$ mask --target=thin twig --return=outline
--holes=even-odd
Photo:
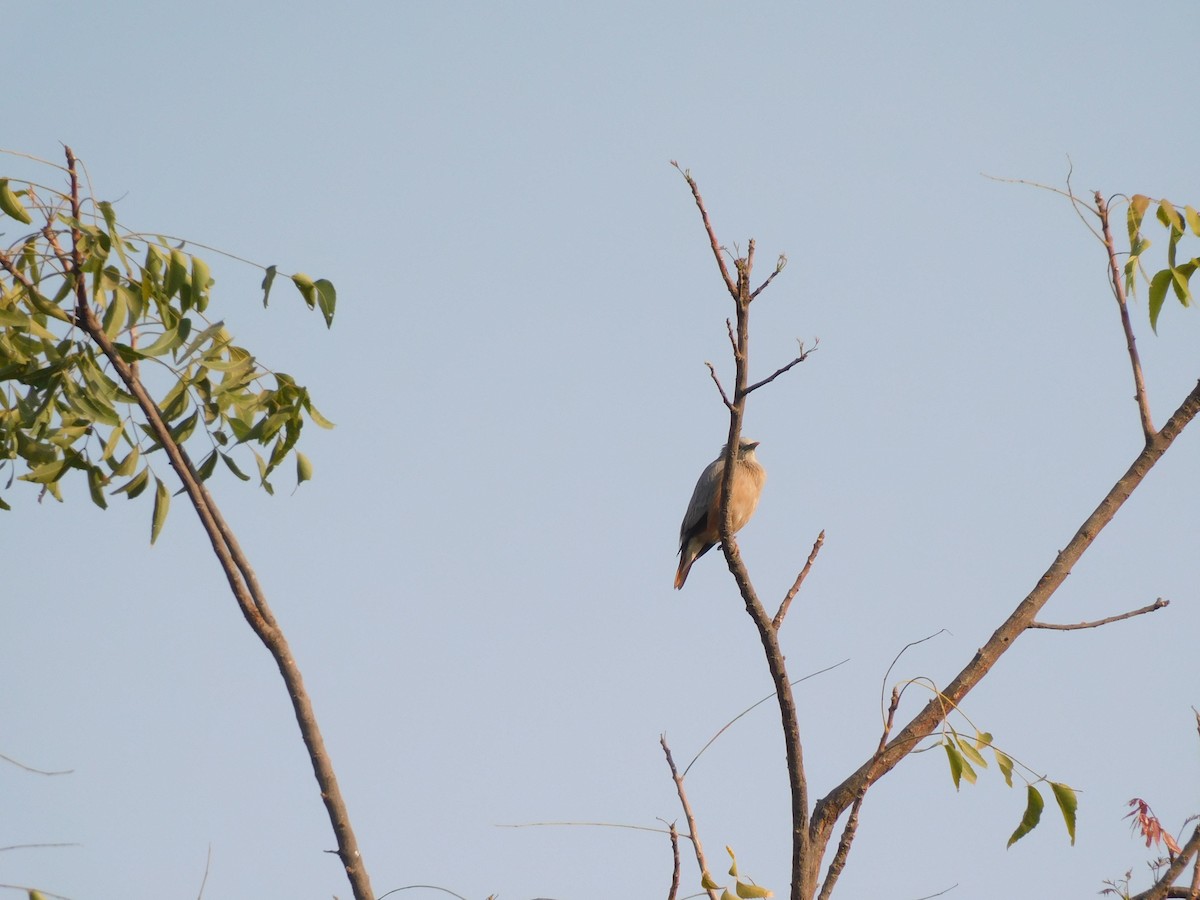
[[[1171,601],[1159,598],[1152,604],[1136,610],[1094,621],[1071,624],[1064,624],[1044,623],[1036,621],[1030,623],[1027,627],[1033,629],[1042,629],[1064,631],[1076,630],[1093,628],[1152,612],[1167,607]]]
[[[1064,191],[1060,188],[1030,180],[995,176],[984,173],[980,173],[983,177],[996,182],[1029,186],[1055,193],[1067,198],[1072,204],[1088,229],[1100,242],[1104,244],[1104,239],[1086,219],[1079,213],[1079,206],[1094,213],[1097,211],[1078,198],[1070,189],[1070,179],[1073,168],[1073,163],[1067,175],[1068,190]]]
[[[199,890],[197,900],[202,900],[204,891],[211,868],[212,852],[211,842],[208,847],[205,869],[203,875],[202,881]]]
[[[781,253],[778,259],[776,268],[760,286],[751,292],[750,299],[752,301],[771,284],[774,279],[783,269],[787,263],[787,256]]]
[[[716,260],[725,283],[732,296],[736,299],[738,294],[738,288],[730,274],[722,255],[721,248],[716,236],[697,185],[688,170],[683,170],[675,160],[671,160],[670,164],[682,174],[688,184],[701,215]]]
[[[5,852],[14,850],[35,849],[77,847],[83,845],[72,842],[70,843],[35,843],[12,845],[0,847],[0,852]]]
[[[1113,293],[1118,304],[1121,321],[1126,340],[1135,386],[1135,397],[1138,407],[1142,430],[1148,445],[1155,433],[1150,411],[1142,369],[1130,318],[1120,266],[1117,260],[1117,253],[1110,227],[1109,207],[1101,193],[1097,191],[1094,195],[1102,228],[1104,243],[1108,254],[1109,268]]]
[[[731,346],[731,348],[736,358],[739,352],[737,339],[734,333],[733,326],[731,319],[727,317],[726,321],[727,329],[727,333]]]
[[[805,350],[802,341],[800,345],[800,355],[784,366],[780,368],[766,378],[747,387],[744,393],[748,394],[768,384],[797,365],[805,361],[811,353],[818,349],[819,339],[810,350]]]
[[[710,362],[706,360],[705,364],[708,368],[711,376],[716,386],[727,409],[732,410],[733,406],[726,393],[715,371],[714,365]]]
[[[498,823],[493,827],[518,829],[523,828],[550,827],[597,827],[644,831],[659,834],[669,834],[669,829],[657,828],[648,826],[619,823],[591,821],[541,821],[537,822],[517,823]],[[690,835],[683,835],[691,840]]]
[[[679,774],[664,734],[660,738],[660,742],[667,760],[688,825],[691,840],[702,876],[709,875],[709,871],[696,826],[694,815],[683,784],[683,777]],[[718,900],[717,892],[713,889],[706,889],[712,900]]]
[[[807,560],[792,586],[786,595],[772,621],[772,626],[777,632],[780,628],[792,601],[797,594],[813,565],[815,559],[824,543],[825,532],[823,528],[812,548]]]
[[[0,754],[0,760],[8,763],[31,773],[47,776],[54,776],[70,774],[75,770],[59,770],[53,771],[41,770],[24,764],[6,755]]]
[[[684,769],[683,778],[687,775],[703,753],[727,730],[741,718],[762,704],[774,697],[776,693],[772,692],[742,711],[718,730],[696,754]],[[839,662],[806,675],[791,682],[792,686],[796,685],[830,671],[848,662],[849,657]]]

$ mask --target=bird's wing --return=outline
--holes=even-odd
[[[681,549],[690,538],[704,529],[710,508],[718,491],[725,460],[721,458],[709,464],[699,478],[681,525],[680,534]]]

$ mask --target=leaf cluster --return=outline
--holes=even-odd
[[[1169,289],[1184,308],[1191,305],[1190,279],[1200,265],[1200,256],[1181,260],[1179,256],[1179,243],[1189,230],[1194,237],[1200,237],[1200,213],[1190,205],[1185,205],[1182,212],[1167,199],[1154,200],[1142,194],[1135,194],[1130,198],[1127,213],[1127,225],[1130,249],[1124,268],[1126,292],[1132,295],[1136,292],[1137,276],[1139,272],[1149,281],[1148,306],[1150,323],[1153,330],[1157,331],[1157,323]],[[1151,275],[1147,276],[1142,267],[1142,256],[1152,243],[1141,230],[1150,205],[1157,203],[1155,219],[1168,230],[1167,266]]]
[[[311,477],[312,465],[296,447],[306,419],[326,429],[333,426],[313,405],[308,390],[286,373],[269,371],[247,348],[238,345],[223,321],[208,316],[214,281],[208,263],[182,243],[121,228],[111,202],[91,201],[74,217],[67,195],[52,191],[44,202],[32,183],[15,191],[9,178],[0,182],[0,212],[24,226],[34,222],[28,206],[40,214],[45,223],[0,252],[0,464],[1,492],[18,480],[39,485],[43,493],[62,500],[61,483],[71,470],[84,473],[92,501],[104,509],[110,496],[137,497],[155,483],[151,540],[159,536],[171,496],[153,462],[162,445],[142,414],[129,382],[114,367],[114,353],[149,391],[175,442],[192,447],[196,476],[206,481],[220,464],[245,482],[248,455],[254,458],[259,486],[273,494],[272,474],[293,455],[299,483]],[[332,283],[298,274],[291,279],[310,308],[319,307],[328,326],[332,321],[337,297]],[[90,338],[79,319],[85,305],[101,324],[104,346]],[[270,266],[262,284],[265,305],[276,271]],[[0,493],[0,509],[11,509]]]
[[[973,785],[977,779],[976,767],[988,769],[988,763],[983,751],[990,751],[1008,787],[1013,788],[1014,760],[994,745],[991,733],[976,731],[973,738],[965,737],[947,724],[944,729],[941,745],[946,753],[952,779],[957,791],[964,779]],[[1032,781],[1017,773],[1026,783],[1027,791],[1026,807],[1020,822],[1007,842],[1009,847],[1033,830],[1039,824],[1045,801],[1036,785],[1042,782],[1048,784],[1062,814],[1072,846],[1075,841],[1077,799],[1075,791],[1065,784],[1051,781],[1039,776]]]
[[[756,884],[751,880],[743,881],[739,873],[736,857],[731,847],[727,846],[726,850],[731,858],[731,865],[727,873],[736,880],[732,892],[728,887],[723,888],[706,872],[702,874],[701,886],[707,891],[715,891],[721,888],[720,900],[735,900],[740,897],[744,900],[752,900],[752,898],[769,898],[775,895],[772,891]]]

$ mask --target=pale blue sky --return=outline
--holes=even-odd
[[[69,142],[128,226],[180,235],[336,282],[341,303],[332,331],[284,289],[262,310],[256,271],[214,259],[217,315],[270,366],[296,375],[338,429],[304,434],[316,480],[271,498],[225,476],[213,485],[295,646],[378,893],[421,882],[479,899],[665,897],[671,872],[667,839],[644,832],[585,828],[501,829],[496,824],[570,819],[644,825],[681,817],[657,741],[665,730],[681,762],[771,687],[756,636],[716,552],[697,564],[682,595],[671,590],[678,526],[696,476],[722,444],[727,424],[703,361],[730,372],[724,320],[731,312],[688,190],[668,159],[692,169],[726,245],[756,237],[762,275],[781,251],[791,264],[754,307],[752,373],[761,378],[819,336],[820,352],[753,400],[747,422],[770,481],[740,544],[762,595],[778,602],[822,527],[828,541],[783,634],[793,676],[850,660],[798,689],[812,790],[822,795],[874,749],[882,675],[903,644],[948,629],[903,657],[893,677],[949,680],[1020,600],[1137,452],[1141,442],[1126,357],[1099,247],[1060,197],[983,178],[981,172],[1062,185],[1071,155],[1075,187],[1200,201],[1187,59],[1197,18],[1193,3],[911,4],[685,3],[118,3],[17,5],[6,12],[4,147],[56,159]],[[205,898],[350,896],[279,676],[243,622],[183,498],[152,549],[146,500],[95,510],[80,483],[61,506],[15,486],[1,523],[6,573],[0,630],[0,754],[74,774],[48,780],[0,765],[0,843],[75,842],[80,846],[0,854],[0,883],[33,884],[75,899],[195,897],[212,847]],[[1078,622],[1171,598],[1170,610],[1093,632],[1027,634],[966,705],[1011,756],[1080,790],[1078,845],[1070,847],[1057,816],[1006,852],[1025,800],[992,770],[956,795],[941,751],[911,757],[870,794],[839,896],[984,898],[1088,896],[1148,856],[1122,820],[1129,797],[1146,797],[1172,828],[1197,809],[1196,732],[1197,434],[1187,432],[1069,579],[1043,618]],[[710,749],[688,779],[710,855],[732,844],[745,873],[785,893],[789,815],[777,713],[764,703]],[[1162,423],[1199,375],[1197,314],[1168,306],[1155,338],[1134,308],[1157,421]],[[31,164],[2,156],[4,173],[31,176]]]

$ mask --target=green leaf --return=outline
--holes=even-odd
[[[95,466],[90,466],[87,471],[87,475],[90,495],[95,505],[102,509],[107,509],[107,502],[103,492],[104,484],[104,478],[99,468]]]
[[[957,791],[960,787],[960,782],[963,774],[964,766],[964,761],[962,755],[953,744],[948,740],[942,743],[947,755],[953,782]]]
[[[1157,321],[1163,305],[1168,287],[1173,280],[1170,269],[1164,269],[1154,275],[1151,281],[1149,292],[1148,308],[1151,327],[1156,334]]]
[[[193,302],[197,311],[203,312],[208,305],[209,289],[214,282],[208,264],[198,257],[192,256],[192,275],[191,284],[193,295]]]
[[[243,472],[229,455],[221,453],[220,456],[232,473],[242,481],[249,481],[250,477]]]
[[[336,291],[332,283],[326,279],[319,279],[315,283],[318,295],[318,304],[327,324],[327,328],[331,327],[336,305]]]
[[[191,415],[182,421],[171,426],[168,429],[175,442],[180,444],[186,441],[193,431],[198,421],[199,415],[198,410],[194,410]]]
[[[1035,828],[1039,822],[1044,805],[1043,799],[1035,786],[1031,784],[1027,786],[1027,806],[1020,824],[1008,840],[1007,847],[1011,847],[1016,842]]]
[[[32,319],[27,315],[14,308],[10,308],[0,307],[0,326],[30,327]]]
[[[155,477],[156,485],[156,492],[152,518],[151,543],[153,545],[161,532],[167,516],[170,502],[170,494],[164,483]]]
[[[1070,839],[1073,846],[1075,842],[1076,813],[1077,807],[1077,796],[1073,789],[1064,784],[1053,782],[1049,783],[1064,819]]]
[[[297,451],[296,455],[297,465],[297,485],[311,479],[313,471],[311,461],[302,453]]]
[[[956,732],[953,732],[959,749],[967,759],[983,768],[987,768],[987,762],[974,745]]]
[[[302,404],[312,421],[321,428],[326,429],[331,429],[335,428],[335,424],[324,417],[308,399],[306,394]]]
[[[200,481],[205,481],[212,476],[218,458],[218,452],[213,449],[197,469],[197,475]]]
[[[1185,207],[1185,216],[1187,223],[1195,235],[1200,236],[1200,213],[1189,205]]]
[[[173,296],[183,288],[187,281],[188,269],[188,259],[186,254],[178,248],[173,248],[170,253],[170,258],[164,290],[168,298]]]
[[[134,446],[122,461],[113,468],[113,475],[116,477],[126,477],[133,473],[139,460],[140,453],[138,447]]]
[[[265,271],[264,279],[261,284],[261,288],[263,291],[263,303],[265,309],[267,307],[270,290],[276,275],[276,265],[270,265]]]
[[[6,214],[24,224],[31,224],[32,220],[29,214],[9,186],[9,179],[0,179],[0,209]]]
[[[66,459],[61,459],[35,466],[24,475],[20,476],[20,480],[26,481],[37,484],[50,484],[58,481],[70,466]]]
[[[738,881],[734,884],[738,898],[769,898],[773,896],[773,892],[767,888]]]
[[[153,342],[147,346],[138,348],[138,352],[146,357],[153,357],[162,355],[180,344],[182,341],[177,328],[168,328]]]
[[[112,494],[126,493],[129,500],[133,499],[140,495],[144,490],[148,483],[149,475],[149,467],[143,468],[140,473],[125,484],[112,491]]]
[[[702,873],[701,886],[706,890],[715,890],[720,887],[712,878],[710,874],[706,872]]]
[[[993,748],[993,752],[995,756],[997,764],[1009,787],[1013,786],[1012,776],[1014,764],[1012,760],[1005,754],[997,749]]]
[[[103,331],[110,341],[114,340],[125,327],[128,311],[125,292],[118,290],[114,290],[103,317],[102,323]]]
[[[309,308],[312,309],[316,306],[316,289],[313,280],[307,275],[303,273],[297,273],[291,276],[292,281],[300,292]]]
[[[1132,250],[1140,241],[1140,228],[1146,211],[1151,201],[1146,195],[1136,194],[1130,199],[1127,211],[1127,228]]]
[[[727,845],[726,850],[731,859],[731,865],[728,874],[732,877],[736,878],[738,874],[736,857],[731,847]]]
[[[1159,206],[1156,217],[1163,225],[1175,231],[1183,232],[1183,221],[1169,200],[1163,199],[1159,201]]]

